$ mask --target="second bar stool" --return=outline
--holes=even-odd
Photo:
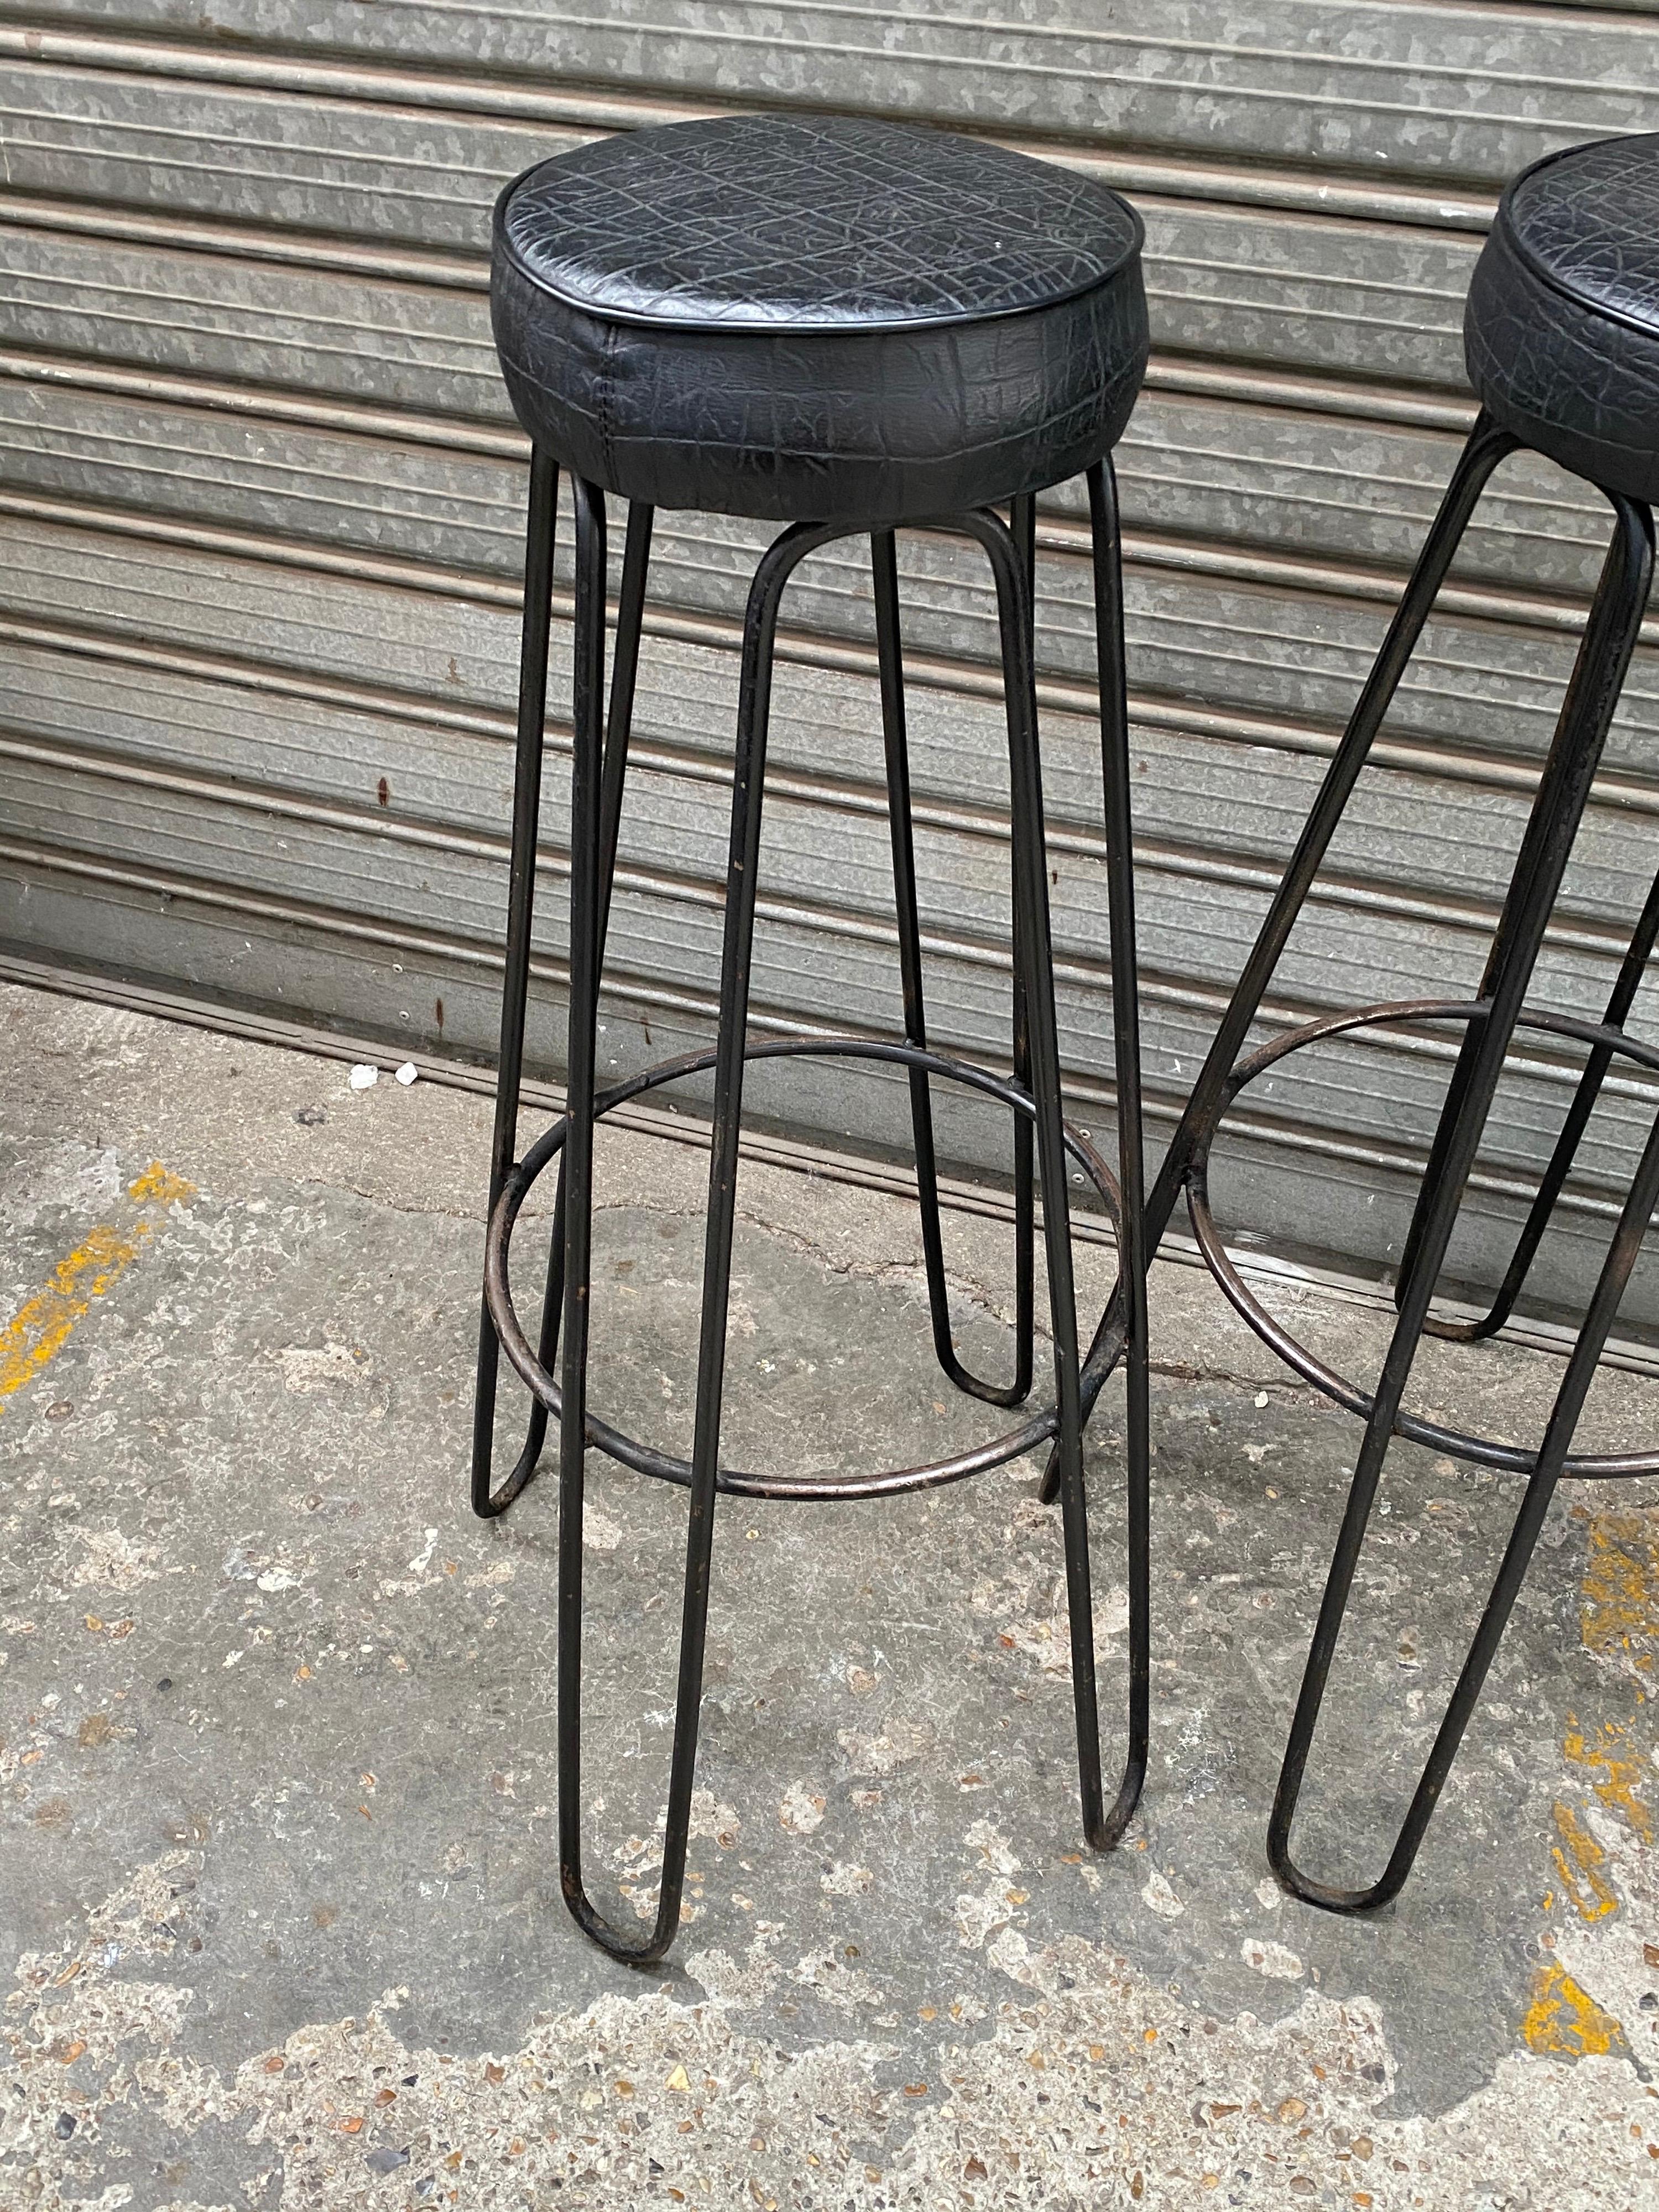
[[[678,1925],[696,1759],[716,1496],[811,1499],[891,1496],[961,1479],[1053,1441],[1059,1469],[1084,1826],[1097,1849],[1121,1835],[1145,1778],[1148,1704],[1146,1352],[1135,972],[1118,521],[1109,455],[1138,395],[1147,347],[1139,218],[1109,191],[1060,168],[957,137],[872,121],[762,116],[665,126],[589,145],[526,172],[497,203],[491,283],[497,344],[514,406],[532,443],[506,978],[475,1425],[472,1504],[483,1516],[504,1511],[534,1474],[550,1414],[559,1420],[558,1812],[561,1887],[578,1923],[615,1957],[643,1966],[663,1957]],[[993,1443],[929,1466],[826,1480],[724,1466],[720,1421],[744,1061],[816,1054],[883,1061],[908,1070],[935,1346],[951,1380],[991,1403],[1018,1404],[1031,1384],[1032,1137],[1042,1199],[1054,1345],[1054,1400]],[[595,1095],[595,1023],[655,509],[707,509],[787,524],[758,563],[744,617],[716,1043]],[[870,538],[905,1021],[903,1039],[745,1037],[769,692],[781,598],[804,557],[849,534]],[[1011,768],[1015,988],[1012,1082],[928,1049],[911,837],[894,530],[943,526],[984,550],[996,585]],[[658,1911],[647,1935],[623,1936],[588,1899],[580,1849],[583,1462],[590,1446],[690,1492],[678,1692]],[[1088,479],[1101,707],[1121,1190],[1085,1137],[1063,1123],[1032,658],[1032,495],[1079,473]],[[687,1462],[622,1434],[586,1402],[594,1121],[659,1085],[713,1069],[714,1101],[693,1452]],[[536,862],[558,466],[573,474],[576,554],[567,1113],[514,1163]],[[1019,1296],[1016,1374],[1007,1387],[968,1375],[951,1350],[929,1107],[933,1079],[969,1085],[1015,1117]],[[1103,1791],[1081,1439],[1084,1415],[1120,1352],[1126,1360],[1130,1673],[1127,1759],[1114,1802]],[[1068,1154],[1118,1224],[1119,1272],[1109,1340],[1079,1360],[1067,1205]],[[507,1264],[513,1227],[534,1180],[556,1161],[558,1192],[540,1341],[532,1346],[514,1309]],[[527,1440],[512,1473],[491,1486],[500,1347],[533,1395]],[[608,716],[603,708],[608,492],[629,502]]]
[[[1646,901],[1600,1024],[1528,1006],[1526,995],[1644,617],[1655,556],[1651,502],[1659,487],[1659,135],[1575,148],[1536,164],[1507,188],[1473,278],[1465,320],[1467,362],[1481,409],[1411,579],[1216,1037],[1148,1207],[1147,1235],[1157,1238],[1185,1182],[1195,1233],[1211,1268],[1244,1319],[1297,1371],[1365,1425],[1290,1735],[1268,1832],[1269,1858],[1281,1882],[1301,1899],[1344,1913],[1372,1910],[1395,1896],[1407,1879],[1516,1597],[1556,1486],[1562,1479],[1625,1477],[1659,1472],[1659,1452],[1606,1456],[1572,1450],[1583,1401],[1659,1197],[1659,1120],[1648,1136],[1542,1437],[1535,1450],[1455,1431],[1407,1409],[1403,1395],[1423,1334],[1477,1340],[1500,1328],[1526,1279],[1613,1060],[1659,1073],[1659,1051],[1627,1036],[1624,1027],[1659,933],[1659,884]],[[1379,1005],[1320,1019],[1238,1058],[1272,975],[1487,479],[1502,459],[1524,447],[1547,456],[1598,489],[1613,514],[1609,548],[1480,986],[1475,998]],[[1209,1207],[1207,1160],[1220,1120],[1240,1091],[1290,1054],[1326,1039],[1364,1030],[1446,1029],[1461,1042],[1397,1274],[1397,1321],[1377,1385],[1368,1392],[1300,1346],[1257,1300],[1226,1253]],[[1290,1855],[1291,1825],[1391,1436],[1522,1478],[1526,1482],[1502,1563],[1401,1827],[1376,1880],[1345,1887],[1302,1872]],[[1481,1320],[1455,1323],[1430,1310],[1508,1051],[1517,1029],[1587,1049],[1586,1065],[1497,1297]]]

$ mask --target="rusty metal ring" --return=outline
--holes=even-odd
[[[717,1492],[749,1498],[826,1502],[900,1495],[945,1485],[998,1467],[1053,1439],[1058,1430],[1058,1411],[1052,1406],[981,1446],[941,1461],[862,1478],[766,1477],[722,1467],[716,1478]],[[530,1189],[562,1149],[568,1124],[561,1116],[509,1172],[490,1218],[486,1243],[485,1296],[492,1320],[508,1360],[540,1404],[555,1418],[562,1409],[561,1388],[536,1356],[514,1307],[507,1275],[511,1233]],[[744,1060],[820,1056],[861,1059],[896,1064],[975,1090],[1033,1121],[1036,1103],[1020,1086],[972,1066],[902,1042],[846,1036],[769,1039],[747,1048]],[[690,1462],[638,1442],[591,1413],[586,1426],[589,1443],[640,1473],[689,1487]],[[599,1096],[594,1102],[595,1121],[647,1091],[714,1068],[716,1053],[711,1048],[660,1064]],[[1121,1206],[1118,1185],[1098,1152],[1082,1133],[1065,1123],[1066,1149],[1096,1189],[1121,1247]],[[1099,1391],[1115,1361],[1115,1350],[1107,1346],[1085,1363],[1080,1381],[1086,1404]]]

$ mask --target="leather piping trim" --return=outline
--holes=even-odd
[[[596,304],[550,283],[527,266],[514,246],[506,228],[507,205],[520,186],[561,156],[555,155],[523,171],[505,185],[495,203],[491,232],[499,251],[524,280],[550,298],[597,322],[687,333],[714,333],[739,339],[779,337],[876,337],[908,331],[968,326],[1040,314],[1112,285],[1139,262],[1145,243],[1145,225],[1138,210],[1117,193],[1112,194],[1133,220],[1134,236],[1117,262],[1103,275],[1036,303],[947,315],[933,315],[839,324],[812,321],[744,322],[641,313]]]

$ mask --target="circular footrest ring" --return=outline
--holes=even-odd
[[[1208,1189],[1209,1156],[1223,1118],[1238,1094],[1265,1072],[1294,1052],[1351,1031],[1437,1021],[1470,1023],[1488,1011],[1485,1001],[1430,1000],[1387,1003],[1326,1018],[1274,1038],[1238,1063],[1229,1078],[1214,1115],[1195,1138],[1186,1183],[1188,1209],[1196,1241],[1212,1273],[1234,1308],[1264,1342],[1298,1375],[1341,1407],[1368,1420],[1374,1407],[1372,1395],[1327,1364],[1286,1332],[1252,1293],[1223,1243],[1211,1209]],[[1459,1458],[1527,1476],[1534,1471],[1536,1452],[1456,1431],[1401,1409],[1394,1433]],[[1562,1036],[1592,1046],[1601,1045],[1650,1073],[1659,1073],[1659,1051],[1604,1025],[1569,1016],[1522,1010],[1516,1028]],[[1562,1468],[1563,1478],[1604,1480],[1659,1474],[1659,1452],[1643,1454],[1569,1455]]]
[[[1048,1442],[1058,1433],[1058,1413],[1052,1406],[995,1439],[942,1461],[866,1477],[767,1477],[722,1467],[716,1479],[717,1492],[754,1498],[835,1501],[899,1495],[942,1486],[994,1468]],[[562,1116],[509,1172],[489,1221],[486,1248],[485,1295],[492,1321],[508,1360],[539,1403],[556,1419],[562,1407],[561,1388],[536,1356],[514,1308],[508,1277],[508,1255],[513,1228],[531,1188],[563,1146],[568,1121]],[[834,1036],[770,1039],[746,1048],[744,1060],[836,1056],[890,1063],[966,1086],[1034,1121],[1036,1104],[1020,1086],[972,1066],[902,1042]],[[691,1474],[690,1462],[640,1443],[590,1412],[586,1424],[587,1443],[641,1473],[689,1487]],[[712,1048],[666,1061],[597,1097],[594,1121],[645,1092],[713,1068],[717,1056]],[[1121,1245],[1121,1212],[1119,1187],[1088,1138],[1066,1124],[1066,1149],[1098,1195]],[[1090,1405],[1109,1374],[1114,1359],[1104,1352],[1086,1362],[1082,1373],[1083,1402]]]

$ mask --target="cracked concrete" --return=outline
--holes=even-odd
[[[721,1504],[689,1915],[669,1966],[644,1978],[610,1965],[568,1923],[552,1861],[553,1486],[487,1528],[465,1511],[464,1480],[488,1103],[430,1083],[350,1092],[344,1066],[11,988],[0,993],[3,1241],[0,1563],[0,1948],[13,1982],[0,2029],[0,2204],[251,2212],[378,2206],[1087,2207],[1636,2208],[1659,2197],[1659,1882],[1652,1857],[1659,1516],[1636,1486],[1579,1486],[1562,1499],[1413,1880],[1393,1911],[1357,1925],[1294,1905],[1267,1878],[1261,1833],[1356,1425],[1285,1376],[1195,1270],[1156,1271],[1154,1755],[1144,1809],[1118,1854],[1096,1861],[1079,1844],[1058,1531],[1028,1462],[928,1498],[838,1506]],[[856,1185],[750,1164],[743,1176],[731,1367],[730,1455],[829,1468],[915,1457],[988,1432],[932,1364],[912,1209]],[[1352,1877],[1374,1867],[1502,1540],[1514,1486],[1406,1447],[1395,1452],[1297,1836],[1304,1861]],[[585,1825],[594,1885],[623,1917],[651,1910],[672,1674],[683,1499],[599,1461],[591,1484]],[[606,1132],[594,1315],[594,1404],[679,1449],[688,1437],[703,1157],[693,1145]],[[1434,1349],[1418,1401],[1498,1432],[1536,1433],[1554,1364],[1503,1344]],[[1010,1362],[1007,1231],[962,1212],[946,1220],[962,1349],[988,1371]],[[1091,1437],[1098,1647],[1111,1727],[1124,1629],[1115,1397],[1108,1394]],[[1263,1292],[1328,1358],[1364,1373],[1382,1341],[1376,1311],[1286,1279]],[[1613,1372],[1598,1381],[1587,1429],[1610,1449],[1654,1435],[1659,1382]],[[1082,1296],[1105,1295],[1110,1254],[1080,1247]]]

